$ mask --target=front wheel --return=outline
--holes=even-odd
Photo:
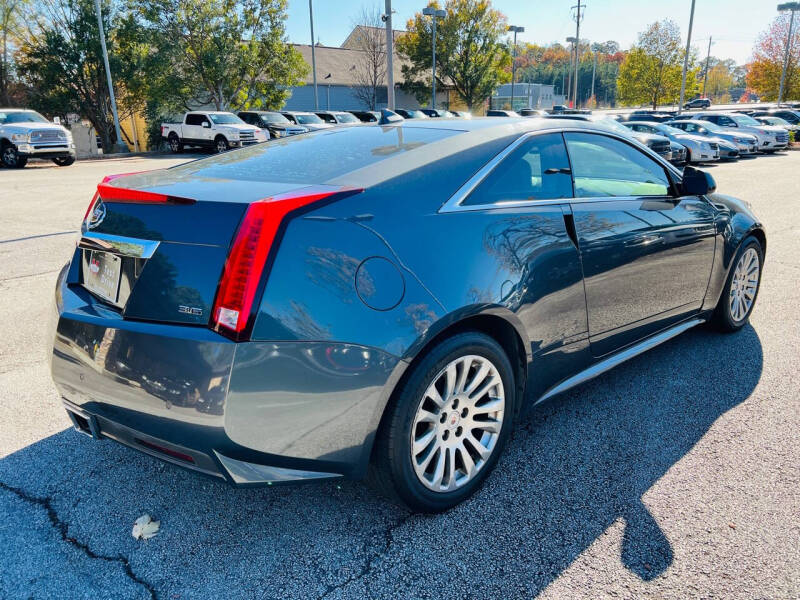
[[[20,156],[16,148],[13,144],[7,143],[2,146],[2,153],[1,157],[3,165],[10,168],[23,168],[27,163],[27,157]]]
[[[479,332],[468,332],[453,336],[439,343],[417,364],[394,398],[378,434],[370,478],[380,491],[415,510],[425,512],[442,512],[462,502],[479,488],[495,466],[512,430],[516,404],[516,388],[511,364],[504,350],[494,339]]]
[[[63,167],[72,165],[76,159],[72,155],[67,157],[61,157],[52,159],[54,163],[58,166]]]
[[[748,321],[754,307],[760,286],[761,277],[764,254],[760,243],[755,237],[751,236],[743,241],[738,250],[715,312],[712,321],[716,328],[725,332],[734,332],[742,328]]]
[[[225,152],[229,149],[229,145],[227,139],[222,136],[218,136],[215,140],[215,149],[217,153],[221,153]]]

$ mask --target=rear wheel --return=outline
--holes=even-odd
[[[0,150],[0,158],[4,166],[11,168],[23,168],[27,163],[27,157],[20,156],[15,146],[12,144],[5,142]]]
[[[751,236],[744,240],[740,246],[714,314],[713,323],[717,329],[726,332],[737,331],[747,324],[758,294],[763,262],[763,250],[758,240]]]
[[[383,493],[401,501],[414,510],[426,512],[438,512],[449,509],[473,494],[482,484],[497,462],[513,427],[516,399],[513,371],[508,357],[496,341],[482,333],[468,332],[448,338],[437,345],[418,363],[393,400],[378,435],[370,478]]]
[[[183,151],[183,145],[180,140],[176,133],[170,133],[168,137],[168,142],[171,152],[175,153],[179,153]]]

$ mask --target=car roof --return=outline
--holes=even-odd
[[[285,110],[283,111],[279,111],[283,114],[304,114],[309,115],[316,114],[315,112],[311,111],[301,111],[289,110]],[[318,111],[321,112],[329,112],[327,111]]]
[[[0,111],[7,113],[10,112],[37,112],[33,110],[35,109],[21,108],[4,108],[0,107]]]

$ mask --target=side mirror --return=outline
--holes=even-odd
[[[53,123],[57,125],[60,125],[61,123],[60,117],[59,116],[55,116],[53,119]]]
[[[716,183],[712,176],[708,173],[687,165],[684,170],[681,184],[682,190],[682,195],[689,196],[699,196],[713,193],[716,189]]]
[[[202,124],[202,127],[206,128],[210,128],[211,126],[211,125],[208,121],[204,121]]]

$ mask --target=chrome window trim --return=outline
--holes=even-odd
[[[632,198],[628,196],[574,197],[534,200],[525,200],[473,205],[463,205],[462,203],[487,176],[511,153],[527,140],[535,136],[554,133],[584,133],[600,135],[621,141],[641,152],[652,159],[679,180],[682,178],[682,173],[673,165],[647,147],[636,141],[618,134],[613,131],[575,127],[565,128],[542,129],[524,133],[498,153],[459,188],[439,209],[438,213],[466,212],[482,210],[496,210],[500,209],[556,205],[561,205],[569,203],[610,202]],[[663,196],[652,196],[652,198],[663,198]]]
[[[115,235],[92,232],[85,232],[80,240],[78,246],[83,249],[104,251],[123,256],[145,259],[151,258],[160,243],[159,241],[145,240]]]

